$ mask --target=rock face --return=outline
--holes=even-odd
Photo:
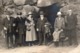
[[[27,0],[13,0],[16,5],[24,5],[26,1]]]
[[[0,6],[2,6],[2,0],[0,0]]]
[[[55,4],[54,0],[38,0],[37,5],[37,6],[42,7],[49,6],[53,4],[54,2]]]
[[[27,4],[32,4],[38,1],[36,0],[13,0],[16,5],[20,5]]]

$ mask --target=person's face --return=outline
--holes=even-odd
[[[11,16],[13,16],[13,18],[17,18],[17,14],[15,13]]]
[[[17,18],[17,15],[15,15],[14,18]]]
[[[44,15],[40,15],[40,17],[44,17]]]
[[[58,15],[59,19],[61,16],[62,15]]]
[[[20,17],[20,15],[16,15],[19,17]]]
[[[27,15],[24,11],[21,16],[24,17],[28,16]]]
[[[58,28],[56,28],[55,31],[58,31]]]
[[[26,15],[22,15],[22,17],[26,17]]]
[[[70,11],[69,9],[68,14],[71,15],[72,13],[71,9]]]
[[[28,16],[33,16],[31,14]]]
[[[32,15],[29,15],[28,19],[31,20],[32,19]]]

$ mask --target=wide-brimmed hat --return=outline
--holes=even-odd
[[[57,15],[62,15],[62,13],[60,12],[58,12]]]

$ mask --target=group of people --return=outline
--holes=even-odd
[[[67,15],[61,16],[64,15],[60,12],[57,13],[58,17],[55,19],[54,28],[55,29],[53,33],[54,42],[56,46],[59,46],[59,42],[62,42],[62,44],[67,41],[68,41],[68,44],[71,45],[78,45],[77,36],[77,32],[76,34],[77,30],[76,32],[77,28],[77,15],[72,12],[74,11],[70,9],[67,11]]]
[[[37,23],[35,22],[33,16],[33,12],[29,12],[28,15],[23,16],[22,12],[19,12],[15,14],[14,13],[12,14],[6,14],[4,19],[3,22],[5,36],[7,47],[9,48],[17,46],[29,45],[30,46],[36,44],[34,43],[38,41],[38,45],[42,45],[44,42],[44,45],[47,41],[46,40],[46,36],[51,35],[50,31],[51,27],[50,29],[51,25],[48,21],[47,18],[44,17],[44,14],[42,10],[40,13],[40,17],[39,15],[40,18],[38,18]]]
[[[29,46],[33,45],[38,42],[38,45],[48,44],[47,43],[51,41],[49,41],[50,37],[53,37],[53,41],[55,45],[55,46],[59,46],[59,43],[60,41],[65,42],[63,41],[68,40],[69,44],[70,45],[74,44],[78,44],[77,40],[76,31],[77,22],[77,18],[75,14],[74,15],[72,10],[68,10],[68,14],[64,16],[61,15],[64,15],[60,12],[57,13],[57,18],[55,20],[54,24],[54,28],[53,27],[49,22],[47,18],[47,17],[44,16],[44,12],[42,11],[39,12],[39,16],[38,20],[36,17],[37,21],[36,23],[33,16],[33,12],[32,11],[28,12],[28,15],[25,15],[23,16],[22,12],[15,13],[11,14],[6,14],[3,22],[5,36],[7,47],[9,48],[17,46],[29,45]],[[51,30],[51,29],[54,29],[53,33]]]

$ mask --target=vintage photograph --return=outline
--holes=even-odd
[[[0,53],[80,53],[80,0],[0,0]]]

